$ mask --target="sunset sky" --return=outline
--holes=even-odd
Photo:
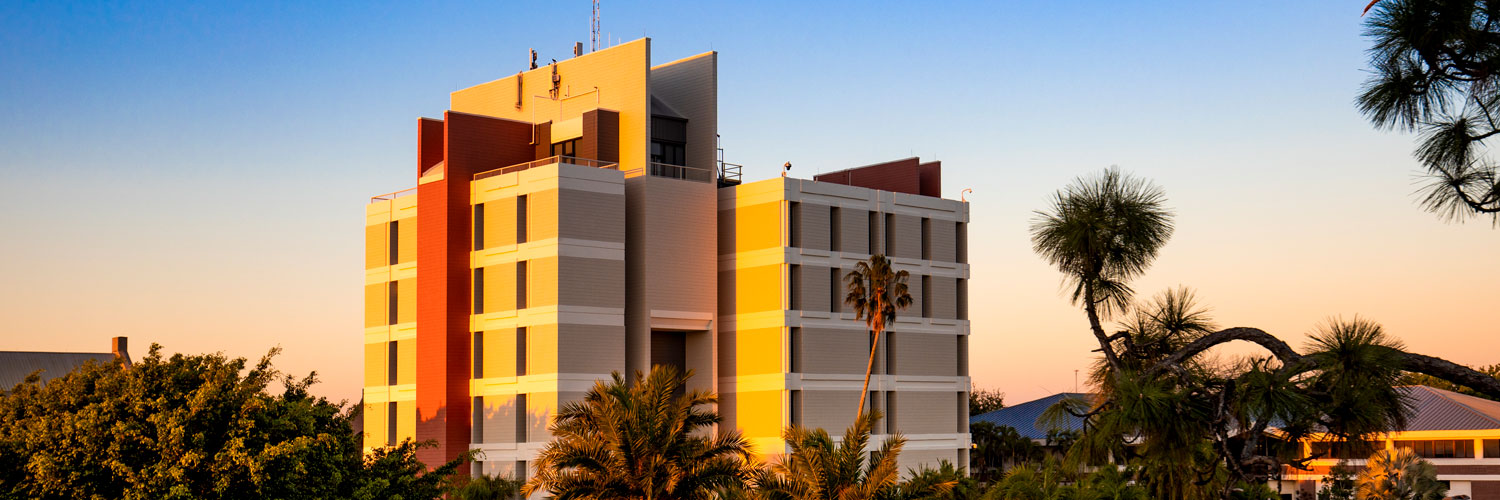
[[[1360,13],[1366,0],[1232,2],[969,2],[940,6],[923,2],[605,2],[601,25],[612,41],[651,37],[656,63],[712,50],[719,51],[719,128],[728,161],[744,164],[747,181],[773,177],[787,160],[795,177],[910,156],[943,161],[946,198],[971,187],[971,364],[975,385],[1002,390],[1011,404],[1073,388],[1074,370],[1087,368],[1094,347],[1083,313],[1066,302],[1059,274],[1031,252],[1027,224],[1052,193],[1076,177],[1116,164],[1165,188],[1178,231],[1147,275],[1134,284],[1142,298],[1178,284],[1194,287],[1222,326],[1257,326],[1300,346],[1303,333],[1332,316],[1373,318],[1415,351],[1469,364],[1500,364],[1500,232],[1485,221],[1448,224],[1416,207],[1412,136],[1374,130],[1351,105],[1366,68]],[[111,336],[128,335],[137,358],[155,341],[168,352],[222,352],[253,358],[281,345],[277,367],[295,375],[317,369],[323,382],[315,391],[335,399],[358,400],[362,358],[363,209],[370,196],[414,186],[416,117],[441,116],[451,91],[517,73],[534,47],[543,61],[568,58],[574,41],[588,42],[589,1],[552,2],[198,4],[5,2],[0,10],[0,350],[105,351]]]

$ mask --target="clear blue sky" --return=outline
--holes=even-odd
[[[796,176],[914,155],[943,160],[947,197],[971,187],[975,383],[1004,390],[1012,403],[1072,388],[1072,370],[1085,367],[1090,343],[1083,317],[1058,294],[1058,276],[1030,252],[1025,224],[1052,192],[1080,174],[1115,164],[1162,184],[1179,214],[1179,234],[1137,289],[1146,294],[1180,283],[1196,287],[1226,325],[1258,326],[1293,339],[1327,316],[1361,314],[1381,322],[1417,350],[1467,363],[1500,363],[1500,332],[1493,321],[1500,233],[1485,224],[1446,225],[1414,207],[1410,136],[1374,131],[1350,106],[1365,68],[1359,0],[1324,2],[901,2],[818,3],[606,2],[602,30],[622,42],[649,35],[658,63],[713,49],[720,52],[720,129],[730,162],[745,163],[747,180],[774,176],[781,162],[793,161]],[[110,335],[130,335],[138,354],[153,340],[175,351],[257,356],[275,344],[286,348],[278,366],[292,372],[321,371],[331,397],[358,398],[363,204],[369,196],[413,185],[415,117],[441,115],[453,90],[516,73],[532,46],[546,59],[567,57],[574,41],[588,42],[589,2],[223,4],[10,2],[0,5],[0,302],[0,350],[103,350]]]

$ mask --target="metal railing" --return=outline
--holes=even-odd
[[[721,159],[719,173],[719,183],[720,187],[733,185],[737,185],[741,183],[741,175],[742,165],[723,162]]]
[[[380,201],[388,201],[393,200],[399,197],[415,194],[417,190],[417,187],[410,188],[394,192],[371,197],[370,203],[374,203]]]
[[[625,172],[626,177],[630,177],[643,174],[655,177],[686,180],[697,182],[712,183],[715,179],[715,174],[712,170],[686,166],[665,164],[664,163],[650,162],[645,169],[633,169]]]
[[[516,172],[536,167],[560,163],[565,163],[590,167],[614,170],[618,170],[618,163],[566,156],[553,156],[546,158],[478,173],[473,176],[474,181],[508,173]]]

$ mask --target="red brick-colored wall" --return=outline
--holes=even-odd
[[[583,136],[578,147],[580,157],[608,162],[619,162],[619,117],[617,112],[608,110],[592,110],[584,113],[583,118]]]
[[[418,166],[417,175],[421,176],[427,169],[443,161],[444,151],[444,136],[445,126],[443,121],[429,118],[419,118],[418,159]]]
[[[1476,500],[1496,499],[1500,499],[1500,481],[1473,481],[1471,484],[1471,497]]]
[[[941,197],[941,163],[936,161],[924,163],[915,157],[823,174],[814,177],[815,181],[849,185],[894,192],[936,197]]]
[[[417,361],[416,382],[416,441],[435,440],[439,446],[418,451],[418,458],[431,467],[453,460],[468,447],[470,437],[469,358],[470,269],[468,255],[471,244],[469,184],[475,173],[534,160],[530,124],[448,111],[443,121],[425,120],[420,123],[419,162],[430,162],[435,158],[428,140],[435,124],[442,125],[441,161],[446,162],[444,179],[418,186]]]

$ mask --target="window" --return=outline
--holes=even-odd
[[[484,277],[485,279],[484,267],[473,269],[473,292],[472,294],[473,302],[472,306],[473,314],[481,314],[485,313],[484,302]]]
[[[830,214],[830,250],[834,252],[838,252],[842,251],[842,237],[841,224],[842,220],[840,207],[831,207]]]
[[[472,416],[471,420],[472,438],[473,443],[484,443],[484,400],[483,396],[477,396],[472,398]]]
[[[791,372],[802,372],[801,354],[799,351],[801,347],[801,328],[792,326],[789,330],[788,351],[788,361]]]
[[[653,140],[651,144],[651,162],[656,163],[679,166],[685,166],[685,145],[681,143],[657,140]]]
[[[520,327],[516,329],[516,351],[515,355],[517,363],[516,372],[516,376],[522,376],[527,374],[527,353],[528,349],[527,344],[528,341],[527,336],[528,332],[526,327]]]
[[[957,319],[964,320],[968,320],[968,299],[967,280],[958,277],[956,288],[956,307]]]
[[[579,140],[577,139],[558,142],[551,145],[550,155],[554,156],[577,157],[577,147]]]
[[[517,217],[516,224],[517,229],[516,240],[517,244],[527,242],[528,231],[527,224],[528,216],[527,211],[528,203],[528,199],[527,195],[521,195],[516,198],[516,213]]]
[[[792,390],[789,394],[789,402],[788,400],[789,412],[788,410],[790,424],[795,425],[801,425],[801,420],[802,392],[799,390]]]
[[[472,378],[477,379],[484,378],[483,362],[484,358],[484,331],[473,333],[472,348]]]
[[[968,335],[959,335],[957,339],[957,361],[955,364],[956,371],[955,375],[960,377],[968,375],[969,370],[968,367],[969,363],[968,358]]]
[[[527,394],[518,394],[516,397],[516,429],[515,434],[517,444],[528,441],[527,408]]]
[[[789,271],[787,288],[788,304],[788,309],[793,310],[801,310],[800,295],[799,291],[801,282],[801,266],[794,264],[789,266]]]
[[[886,400],[885,407],[885,429],[887,434],[892,434],[898,432],[897,409],[897,393],[893,391],[885,393]]]
[[[1483,440],[1483,448],[1482,452],[1484,458],[1500,458],[1500,439],[1489,439],[1487,440]]]
[[[788,246],[793,247],[801,247],[801,208],[799,202],[789,202],[788,217]]]
[[[932,244],[931,229],[932,220],[928,218],[922,218],[920,227],[921,239],[920,258],[924,260],[932,260],[931,249]]]
[[[397,442],[397,428],[398,414],[396,402],[389,402],[387,405],[387,445],[395,445]]]
[[[398,375],[398,341],[388,341],[387,375],[387,385],[397,385]]]
[[[472,232],[473,236],[473,250],[477,251],[485,249],[484,232],[484,204],[480,203],[473,206],[473,228]]]
[[[388,325],[394,325],[398,323],[398,312],[399,308],[398,299],[398,281],[392,281],[388,283],[388,305],[387,309],[388,317]]]
[[[1474,440],[1422,440],[1420,441],[1395,441],[1395,447],[1399,449],[1408,449],[1419,456],[1425,458],[1474,458]]]
[[[874,332],[869,332],[868,337],[868,351],[872,353],[871,356],[875,361],[870,365],[871,374],[873,375],[881,373],[881,359],[877,350],[877,339]]]
[[[396,265],[399,261],[399,221],[392,221],[389,226],[388,237],[389,248],[388,249],[389,265]]]
[[[885,214],[884,238],[885,242],[884,249],[884,253],[889,257],[894,256],[896,248],[895,214]]]
[[[841,289],[841,268],[830,268],[829,282],[830,284],[830,294],[829,301],[831,313],[840,313],[842,304]]]
[[[876,391],[869,391],[866,397],[867,401],[866,406],[866,411],[871,414],[879,410],[880,396],[880,392]],[[875,423],[872,427],[871,434],[881,434],[881,424],[890,422],[888,414],[884,419]]]
[[[878,247],[879,213],[871,211],[868,215],[868,253],[872,255],[881,253]]]
[[[885,360],[883,373],[893,375],[897,374],[897,364],[896,362],[897,348],[895,332],[887,331],[883,333],[884,339],[883,339],[885,354]]]
[[[955,222],[956,254],[956,261],[959,263],[967,263],[967,233],[966,224],[962,222]]]
[[[516,264],[516,309],[524,309],[528,307],[528,300],[527,295],[528,285],[528,268],[527,261],[518,261]]]
[[[1311,442],[1311,453],[1326,458],[1348,460],[1368,458],[1374,451],[1383,448],[1383,442],[1355,442],[1351,443],[1335,442]]]
[[[968,432],[968,401],[966,392],[957,392],[956,433],[964,433]]]
[[[927,318],[932,318],[933,302],[931,280],[931,276],[927,275],[921,275],[921,292],[922,301],[921,308],[921,316]]]

